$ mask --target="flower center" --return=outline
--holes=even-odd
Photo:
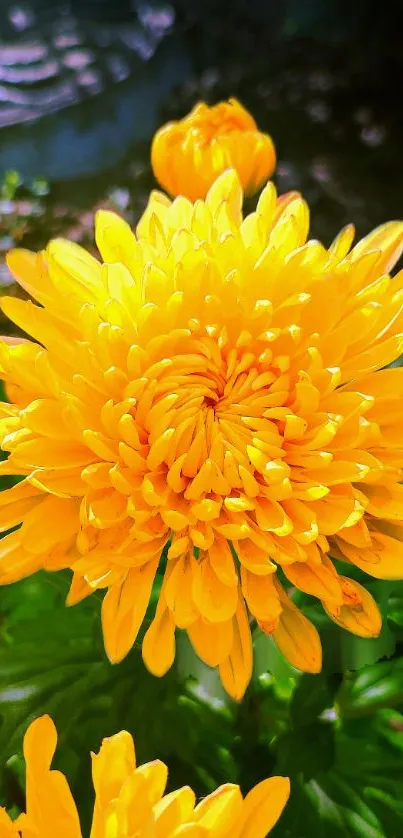
[[[158,383],[150,416],[157,418],[157,422],[148,422],[149,444],[148,466],[157,468],[165,464],[168,472],[168,482],[174,491],[183,493],[185,498],[192,499],[212,492],[226,497],[233,489],[255,494],[259,491],[257,480],[264,482],[262,475],[268,465],[284,456],[282,435],[280,431],[282,417],[278,410],[288,396],[285,384],[278,390],[278,375],[267,371],[261,373],[254,354],[244,351],[230,349],[215,358],[199,357],[192,367],[190,358],[175,357]],[[289,472],[286,466],[281,472]]]

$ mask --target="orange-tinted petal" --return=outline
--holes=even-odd
[[[322,665],[322,653],[319,635],[315,627],[290,600],[285,594],[280,596],[283,609],[280,616],[278,623],[273,632],[273,639],[285,658],[295,667],[305,672],[316,673],[320,672]]]
[[[376,602],[366,589],[354,580],[343,577],[339,577],[342,584],[344,601],[342,606],[329,601],[321,601],[327,614],[336,624],[361,637],[367,638],[376,637],[380,634],[382,626],[382,618]]]
[[[122,584],[117,584],[109,588],[104,598],[102,606],[102,624],[105,647],[109,659],[114,663],[121,661],[132,647],[145,617],[159,560],[158,556],[153,561],[149,561],[141,567],[130,570]]]
[[[219,669],[221,680],[225,688],[231,697],[236,700],[240,700],[243,696],[252,676],[253,658],[251,634],[246,609],[240,596],[236,613],[233,619],[233,640],[231,650],[227,659],[220,664]]]
[[[175,625],[174,620],[168,608],[160,602],[156,614],[144,637],[142,645],[142,654],[144,662],[151,673],[159,677],[163,675],[169,670],[173,663],[175,656]]]

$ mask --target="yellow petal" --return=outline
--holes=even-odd
[[[225,622],[212,623],[200,617],[187,627],[189,638],[196,652],[203,661],[209,666],[216,667],[228,658],[233,644],[233,620],[231,619]]]
[[[103,838],[106,807],[109,802],[119,797],[122,787],[134,770],[136,765],[134,744],[131,735],[125,731],[121,732],[103,740],[100,750],[98,754],[92,753],[92,775],[96,798],[95,801],[91,834],[91,838]]]
[[[41,492],[26,481],[22,481],[9,489],[3,490],[0,494],[0,531],[3,532],[21,523],[30,511],[34,509],[42,500]]]
[[[192,593],[194,602],[202,617],[213,623],[221,622],[225,622],[233,616],[237,607],[238,597],[238,591],[236,586],[224,584],[218,577],[214,571],[207,555],[204,558],[197,561],[194,566],[193,571],[193,576]]]
[[[339,626],[361,637],[368,638],[379,636],[382,626],[382,618],[377,605],[374,599],[364,587],[354,580],[343,577],[339,577],[343,588],[344,600],[344,604],[339,606],[327,601],[322,601],[324,609],[330,618]]]
[[[25,466],[27,465],[33,468],[65,468],[67,463],[70,467],[79,466],[84,466],[94,461],[95,457],[91,451],[83,445],[70,441],[62,441],[38,438],[18,444],[10,456],[10,460],[15,466],[17,473],[21,465]]]
[[[5,809],[0,806],[0,835],[4,838],[19,838],[20,834],[15,823],[10,819]]]
[[[187,820],[191,820],[194,808],[196,797],[193,791],[190,787],[186,786],[178,790],[165,795],[162,799],[155,804],[154,808],[154,812],[156,832],[156,838],[164,838],[169,835],[179,826]]]
[[[166,765],[160,760],[153,760],[155,761],[139,766],[136,770],[136,775],[141,776],[145,779],[146,783],[148,799],[152,806],[160,800],[164,793],[168,776],[168,770]]]
[[[163,676],[172,666],[175,656],[175,623],[170,611],[160,600],[156,614],[144,637],[142,645],[142,654],[144,662],[151,673],[159,677]]]
[[[53,291],[44,262],[42,254],[33,253],[24,249],[13,249],[7,255],[7,264],[11,272],[19,284],[33,297],[43,304],[51,299],[53,295]]]
[[[244,801],[241,816],[242,826],[238,838],[265,838],[277,822],[288,800],[290,792],[290,780],[285,777],[272,777],[261,782],[248,793]]]
[[[192,593],[193,576],[192,567],[192,557],[187,555],[179,557],[177,560],[172,560],[168,566],[165,576],[164,583],[164,591],[167,604],[173,615],[176,625],[180,628],[185,628],[192,624],[198,617],[198,610],[193,600]]]
[[[250,681],[252,675],[253,659],[252,641],[248,617],[242,596],[240,594],[237,610],[233,620],[233,641],[230,653],[227,659],[220,664],[219,669],[221,681],[228,694],[235,700],[241,700]]]
[[[377,486],[377,485],[365,487],[365,493],[368,498],[369,502],[366,508],[367,513],[383,519],[401,521],[403,504],[403,486],[399,484],[388,486]]]
[[[49,244],[46,251],[46,255],[51,282],[59,292],[63,291],[65,295],[71,293],[84,303],[96,298],[102,290],[101,267],[98,261],[79,245],[63,239],[53,239]]]
[[[60,838],[81,838],[81,831],[77,811],[66,778],[59,771],[51,770],[50,765],[57,745],[57,735],[55,727],[50,717],[45,715],[32,722],[27,731],[24,738],[24,755],[26,763],[26,789],[27,825],[42,838],[54,838],[55,830]]]
[[[66,605],[73,606],[93,593],[94,589],[87,583],[83,577],[76,573],[74,573],[69,591],[66,600]]]
[[[208,834],[206,830],[203,825],[197,824],[190,824],[183,824],[175,829],[170,836],[170,838],[208,838]]]
[[[350,257],[352,262],[357,261],[363,254],[376,251],[379,251],[379,260],[377,263],[377,272],[379,276],[390,271],[398,261],[403,250],[403,222],[391,221],[377,227],[367,236],[358,243],[351,252]]]
[[[79,503],[76,499],[56,497],[52,495],[45,496],[44,500],[26,515],[20,531],[21,544],[24,549],[35,554],[44,555],[60,543],[71,543],[79,530]],[[44,518],[52,521],[52,526],[45,529],[43,525]]]
[[[294,666],[304,672],[317,673],[321,671],[322,663],[322,653],[319,635],[315,627],[301,612],[284,593],[279,592],[283,609],[278,624],[273,632],[273,637],[278,647],[286,659]]]
[[[110,587],[104,598],[102,606],[102,624],[105,647],[109,660],[114,663],[120,662],[132,648],[144,619],[149,602],[156,572],[159,562],[159,555],[140,567],[129,570],[124,582]]]
[[[243,567],[241,569],[242,589],[246,602],[251,613],[259,620],[266,622],[271,622],[276,620],[280,615],[282,608],[279,596],[275,587],[271,572],[265,576],[255,574]]]
[[[230,586],[238,585],[238,576],[235,567],[232,553],[227,541],[216,537],[212,546],[208,552],[211,567],[218,578],[223,584]]]
[[[292,584],[304,592],[322,599],[326,598],[342,603],[342,591],[338,579],[337,574],[322,564],[318,564],[310,562],[296,562],[292,564],[284,565],[283,569],[286,576]]]
[[[337,538],[337,543],[347,559],[370,575],[378,579],[393,580],[398,580],[402,578],[403,574],[403,544],[401,540],[393,537],[383,532],[374,530],[372,534],[371,544],[367,549],[349,544],[344,540]]]
[[[105,263],[120,263],[129,269],[129,271],[135,271],[135,265],[137,246],[136,239],[129,225],[126,221],[114,213],[106,210],[100,210],[96,213],[95,222],[95,232],[96,244]]]
[[[402,352],[403,348],[403,334],[399,333],[391,336],[380,342],[375,344],[360,354],[355,357],[350,357],[347,361],[342,364],[343,380],[358,378],[372,371],[376,371],[397,359]]]
[[[122,731],[114,736],[103,739],[99,754],[92,754],[92,775],[95,790],[97,794],[103,794],[108,797],[116,797],[127,776],[135,769],[136,765],[135,750],[132,737],[127,731]]]
[[[229,169],[221,174],[211,185],[206,197],[206,206],[210,209],[213,214],[224,201],[230,216],[234,224],[239,224],[241,217],[242,199],[243,199],[241,182],[237,172],[233,169]]]
[[[348,252],[354,239],[355,231],[354,225],[348,223],[340,232],[333,241],[329,248],[328,252],[331,259],[337,261],[344,258]]]
[[[21,547],[21,531],[17,530],[7,535],[0,540],[0,584],[8,584],[12,582],[18,581],[34,573],[43,567],[43,556],[31,553]]]
[[[237,823],[242,811],[243,801],[239,786],[228,784],[219,787],[211,794],[203,799],[197,806],[194,812],[194,819],[207,829],[208,834],[214,836],[214,838],[227,838],[232,832]]]

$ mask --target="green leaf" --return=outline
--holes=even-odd
[[[403,700],[403,658],[377,663],[363,669],[355,675],[347,674],[345,680],[338,697],[338,703],[344,715],[350,716],[371,713],[377,709],[399,705]]]
[[[299,729],[291,731],[278,740],[277,747],[278,758],[275,771],[279,774],[294,777],[300,775],[307,780],[321,772],[327,770],[333,765],[334,757],[334,731],[332,726],[327,722],[318,721]]]
[[[381,659],[392,655],[395,649],[396,642],[393,634],[387,624],[386,619],[384,621],[381,632],[378,638],[370,638],[366,639],[344,632],[340,638],[341,657],[342,665],[342,671],[349,670],[358,670],[369,665],[374,664]]]
[[[170,788],[191,784],[199,795],[206,795],[222,782],[240,782],[243,792],[268,775],[281,772],[292,777],[292,797],[273,834],[279,838],[343,838],[399,838],[403,833],[401,795],[403,755],[403,717],[397,708],[402,704],[402,662],[398,658],[345,672],[341,688],[339,676],[325,670],[320,676],[301,675],[285,661],[269,637],[257,635],[254,679],[242,703],[229,702],[219,686],[216,674],[197,661],[184,635],[178,634],[178,665],[160,680],[147,673],[137,647],[119,666],[113,666],[105,659],[100,626],[100,593],[70,609],[64,607],[70,573],[38,574],[15,585],[0,589],[0,798],[15,813],[24,806],[22,738],[30,719],[48,711],[59,729],[59,747],[54,765],[66,773],[82,815],[83,835],[88,832],[93,796],[90,774],[90,750],[98,751],[102,738],[124,728],[133,733],[139,762],[160,758],[169,764]],[[342,665],[340,637],[347,635],[329,623]],[[325,638],[328,623],[323,619]]]
[[[321,834],[328,838],[339,835],[348,836],[359,836],[363,838],[381,838],[383,834],[379,821],[361,795],[344,779],[335,772],[330,775],[321,777],[318,781],[312,781],[304,791],[317,814],[320,824]]]
[[[5,172],[3,180],[0,184],[0,197],[3,199],[11,200],[14,198],[17,191],[19,187],[23,182],[20,174],[15,170],[9,170]]]
[[[399,640],[403,640],[403,582],[396,582],[395,584],[389,600],[387,615],[388,622],[394,634]]]
[[[295,728],[308,725],[315,721],[321,714],[325,710],[333,705],[334,698],[339,682],[339,678],[335,677],[329,677],[322,673],[317,676],[305,674],[300,678],[292,697],[290,708],[291,718]]]
[[[278,649],[272,638],[259,630],[254,637],[254,679],[258,680],[263,678],[263,682],[268,680],[264,676],[270,675],[269,681],[272,685],[277,695],[281,698],[290,698],[295,686],[296,681],[299,676],[299,672],[291,666]]]
[[[402,775],[402,753],[403,743],[391,735],[390,722],[397,722],[396,715],[403,721],[399,713],[390,715],[391,711],[379,711],[372,720],[364,719],[344,723],[339,720],[335,727],[334,763],[327,772],[319,772],[305,783],[301,776],[293,778],[291,799],[279,823],[271,834],[271,838],[295,838],[346,838],[396,838],[403,834],[403,805],[401,801]],[[300,738],[295,738],[295,751],[304,745]]]
[[[188,783],[202,796],[224,781],[236,781],[237,770],[231,750],[233,740],[232,719],[224,704],[216,705],[191,694],[174,667],[162,680],[150,675],[145,668],[138,647],[120,664],[113,667],[105,657],[101,635],[99,598],[93,596],[73,608],[67,609],[64,602],[68,581],[66,575],[40,573],[28,580],[0,590],[0,608],[2,613],[3,631],[0,640],[0,800],[9,807],[23,805],[23,791],[13,768],[21,753],[23,736],[30,720],[44,713],[50,713],[60,734],[55,765],[66,773],[74,795],[81,806],[84,835],[88,826],[93,798],[91,779],[90,751],[97,751],[103,738],[125,728],[134,735],[139,764],[158,757],[169,764],[171,789]]]

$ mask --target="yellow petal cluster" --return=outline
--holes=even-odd
[[[288,778],[275,777],[262,781],[243,798],[238,785],[225,784],[197,804],[193,790],[187,786],[165,794],[168,772],[166,765],[158,760],[136,767],[134,743],[129,732],[123,731],[112,737],[104,740],[98,754],[92,754],[92,773],[95,792],[95,800],[90,838],[198,838],[265,838],[277,821],[289,797],[290,786]],[[24,738],[24,753],[26,764],[26,812],[12,822],[4,809],[0,809],[0,838],[81,838],[82,834],[77,809],[64,774],[50,768],[56,748],[57,736],[55,726],[49,716],[43,716],[31,723]]]
[[[211,107],[202,102],[198,103],[184,119],[164,125],[154,136],[151,152],[152,167],[156,178],[164,189],[172,196],[182,195],[193,201],[205,198],[209,189],[220,174],[230,168],[236,171],[246,195],[252,195],[266,182],[274,170],[276,161],[275,148],[270,136],[259,131],[255,121],[249,112],[234,98]]]
[[[278,198],[271,182],[264,188],[255,212],[243,219],[241,186],[231,170],[215,181],[204,202],[153,194],[134,235],[124,220],[104,210],[97,215],[96,238],[102,262],[65,240],[52,241],[44,253],[13,251],[8,260],[15,277],[38,303],[3,297],[2,310],[37,342],[0,342],[0,369],[11,402],[0,405],[0,440],[9,457],[0,470],[24,479],[0,495],[0,529],[12,531],[0,541],[0,583],[10,583],[41,569],[72,568],[71,604],[103,588],[102,621],[107,655],[119,662],[133,645],[145,615],[159,565],[163,579],[156,611],[141,646],[146,666],[161,677],[174,662],[176,628],[186,630],[198,655],[209,665],[217,668],[226,691],[239,700],[252,675],[251,620],[255,620],[296,668],[313,673],[321,669],[321,646],[317,631],[288,596],[294,587],[319,598],[332,621],[364,638],[378,635],[382,620],[372,597],[361,585],[337,573],[338,559],[381,579],[403,578],[403,440],[401,426],[403,368],[386,368],[403,349],[403,271],[391,278],[388,273],[402,250],[403,224],[384,224],[352,248],[353,230],[348,226],[327,250],[320,242],[308,239],[308,207],[295,192]]]

